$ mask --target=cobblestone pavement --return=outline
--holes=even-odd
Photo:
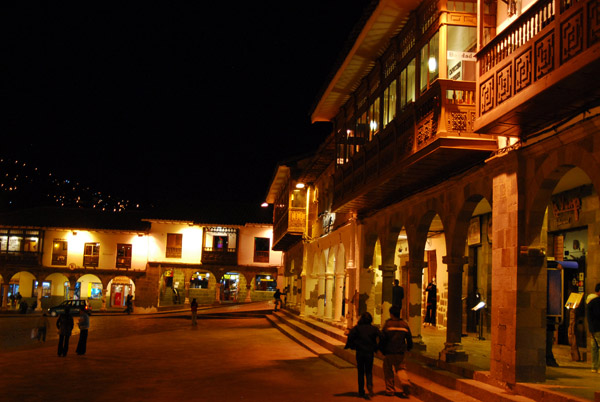
[[[197,327],[192,327],[188,312],[145,316],[92,316],[86,356],[79,356],[74,353],[79,335],[72,336],[69,353],[65,359],[57,357],[56,331],[50,330],[47,342],[39,345],[26,337],[31,328],[27,320],[32,317],[0,317],[0,332],[3,345],[0,362],[0,400],[8,402],[17,401],[173,401],[177,400],[198,401],[336,401],[341,402],[358,400],[355,369],[339,369],[322,360],[275,329],[263,318],[206,318],[201,315]],[[384,385],[380,378],[374,377],[375,389],[379,394],[372,399],[390,400],[383,395]],[[6,331],[15,333],[9,336]]]

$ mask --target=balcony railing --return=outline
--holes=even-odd
[[[427,187],[436,181],[487,157],[497,147],[494,137],[476,134],[473,130],[473,123],[475,119],[475,82],[470,82],[437,79],[429,90],[414,103],[410,105],[389,125],[372,140],[368,143],[347,163],[337,168],[334,177],[334,209],[337,213],[353,210],[363,210],[384,205],[390,199],[401,198],[420,188]]]
[[[204,247],[201,260],[203,264],[212,264],[233,265],[237,265],[237,249],[233,248],[229,248],[225,250],[220,250],[216,251],[211,247]]]
[[[598,49],[600,41],[600,23],[597,16],[600,11],[600,6],[596,0],[556,0],[540,0],[535,3],[510,25],[482,48],[478,54],[478,90],[479,108],[474,130],[481,132],[518,136],[532,132],[561,119],[573,112],[573,104],[580,106],[599,99],[597,74],[599,63]]]
[[[38,253],[32,253],[10,252],[0,253],[0,264],[5,265],[9,264],[10,265],[33,266],[37,266],[41,265],[41,260],[42,256]]]

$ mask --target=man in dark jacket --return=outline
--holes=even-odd
[[[600,346],[600,282],[595,287],[595,293],[589,295],[586,301],[587,305],[587,309],[586,313],[587,317],[589,330],[592,338],[591,342],[592,360],[592,372],[598,373],[600,368],[600,352],[599,354]]]
[[[395,395],[395,385],[402,387],[404,397],[410,393],[410,385],[404,362],[405,353],[413,348],[412,336],[410,328],[406,322],[400,318],[400,314],[401,310],[399,306],[393,305],[389,310],[391,316],[385,323],[382,332],[383,332],[382,341],[380,346],[381,350],[384,355],[383,368],[386,386],[386,395],[391,396]],[[397,375],[401,384],[395,384],[395,375]]]
[[[66,306],[64,311],[58,318],[56,324],[57,328],[59,331],[58,356],[61,357],[66,357],[68,350],[69,345],[69,341],[74,325],[74,321],[70,313],[70,308]]]
[[[373,381],[372,372],[375,353],[378,347],[378,340],[382,337],[378,328],[372,325],[373,318],[369,312],[364,312],[361,316],[356,326],[351,329],[348,335],[348,342],[347,347],[356,350],[356,357],[358,376],[358,390],[361,397],[368,399],[374,395],[373,388]],[[365,376],[368,394],[364,394]]]

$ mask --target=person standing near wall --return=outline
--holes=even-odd
[[[436,281],[434,277],[427,287],[425,291],[426,295],[426,313],[424,326],[436,326],[437,302],[437,294]]]
[[[587,309],[586,314],[587,317],[589,330],[591,334],[592,367],[590,371],[598,373],[600,368],[600,294],[600,282],[595,287],[595,293],[590,294],[586,300]]]

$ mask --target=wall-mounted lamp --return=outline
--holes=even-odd
[[[297,189],[301,189],[305,187],[305,184],[300,182],[295,185],[295,186]]]
[[[144,233],[138,233],[138,237],[144,237]]]
[[[261,207],[265,208],[268,207],[268,203],[267,202],[263,202],[261,205]]]

